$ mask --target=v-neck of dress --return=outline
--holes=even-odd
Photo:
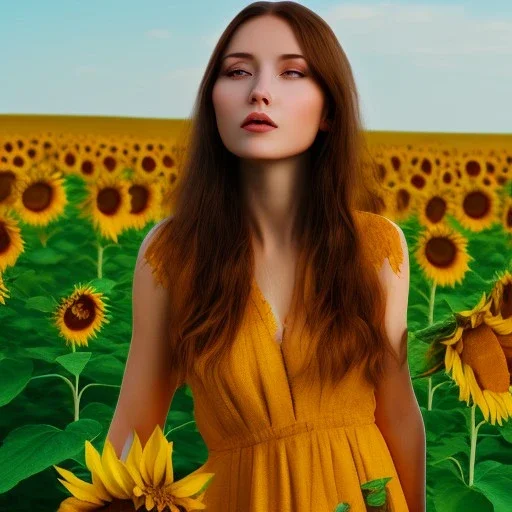
[[[258,284],[255,277],[253,277],[251,285],[253,292],[253,296],[264,321],[264,323],[268,331],[275,346],[282,348],[285,340],[284,335],[290,316],[290,310],[287,314],[283,323],[283,335],[281,341],[276,341],[276,336],[279,326],[272,307],[265,297]]]

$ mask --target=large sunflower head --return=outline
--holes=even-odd
[[[58,480],[74,495],[62,502],[57,512],[109,510],[108,506],[118,502],[118,510],[138,510],[144,505],[147,511],[158,511],[183,512],[206,509],[202,500],[214,474],[195,472],[179,481],[174,482],[172,462],[172,453],[173,443],[167,441],[159,425],[157,425],[143,450],[137,432],[133,431],[133,441],[125,463],[118,459],[111,443],[106,439],[101,458],[90,442],[86,440],[86,464],[92,475],[92,483],[84,482],[67,470],[53,466],[66,480]],[[123,508],[123,502],[129,508]]]
[[[428,228],[419,236],[415,254],[417,261],[427,277],[434,281],[441,286],[455,286],[456,282],[461,282],[469,269],[468,262],[473,259],[466,251],[468,241],[461,235],[444,223],[439,223]]]
[[[59,331],[59,335],[66,339],[66,344],[82,346],[87,346],[90,338],[95,336],[104,323],[110,323],[106,317],[107,307],[104,301],[104,297],[102,293],[96,292],[92,286],[87,286],[75,285],[75,289],[71,295],[64,298],[54,315],[54,321]]]
[[[512,354],[506,349],[506,343],[511,341],[512,328],[505,328],[505,322],[492,315],[490,311],[490,302],[486,300],[485,292],[480,301],[473,309],[456,313],[450,324],[444,323],[444,334],[439,326],[436,333],[430,332],[433,342],[427,354],[433,368],[421,375],[427,375],[443,366],[447,372],[459,387],[459,399],[469,404],[470,399],[480,408],[485,419],[493,424],[497,422],[502,426],[502,419],[508,419],[512,414],[511,374]],[[439,357],[444,354],[444,365],[439,364]]]

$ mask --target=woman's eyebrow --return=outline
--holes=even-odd
[[[246,58],[250,60],[254,60],[254,55],[249,53],[243,52],[234,52],[236,53],[231,53],[223,57],[222,60],[223,61],[230,57]],[[298,54],[289,53],[287,54],[281,54],[278,58],[279,61],[287,60],[297,58],[301,58],[305,60],[305,56]]]

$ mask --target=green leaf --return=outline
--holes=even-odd
[[[57,251],[51,247],[43,247],[39,248],[33,249],[26,255],[28,261],[33,264],[38,266],[43,265],[55,265],[65,260],[66,260],[67,256],[61,252]]]
[[[89,419],[84,419],[69,424],[64,431],[50,425],[28,425],[20,427],[10,432],[5,439],[3,444],[0,448],[0,494],[7,492],[23,480],[65,460],[72,457],[79,452],[84,449],[85,441],[94,439],[101,431],[102,427],[99,422]],[[55,471],[56,481],[59,475]]]
[[[436,483],[432,496],[436,509],[441,512],[457,512],[464,511],[493,512],[494,510],[490,500],[482,494],[480,490],[467,486],[451,469],[437,468],[434,466],[430,471],[431,477]]]
[[[35,296],[27,299],[25,303],[25,309],[32,309],[44,312],[46,313],[53,312],[58,305],[51,296]]]
[[[105,278],[97,278],[90,281],[89,284],[94,287],[96,291],[107,294],[117,285],[117,282],[113,280]]]
[[[6,405],[22,392],[30,380],[33,372],[33,364],[31,360],[23,359],[4,358],[0,360],[0,407]]]
[[[350,507],[351,508],[349,504],[345,502],[339,502],[341,503],[337,504],[333,512],[346,512],[350,511]]]
[[[384,488],[379,491],[375,491],[368,494],[365,498],[366,503],[371,506],[375,507],[379,507],[383,506],[386,502],[387,498],[386,488]]]
[[[382,478],[371,480],[361,485],[361,489],[377,490],[381,490],[392,478],[393,477],[385,477],[383,478]]]
[[[491,460],[486,460],[475,465],[475,474],[474,487],[478,489],[491,501],[494,506],[494,512],[510,512],[512,503],[512,465],[507,465]]]
[[[60,364],[67,370],[75,376],[79,376],[88,362],[91,357],[92,352],[73,352],[56,358],[56,362]]]

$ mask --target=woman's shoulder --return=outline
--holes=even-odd
[[[169,284],[169,277],[167,263],[165,256],[168,252],[165,233],[165,228],[172,219],[172,214],[154,225],[146,235],[142,243],[141,248],[143,252],[144,258],[151,268],[153,275],[160,284],[166,288]]]
[[[404,250],[402,230],[398,225],[386,217],[372,212],[368,212],[360,210],[354,210],[354,218],[361,235],[362,248],[372,263],[379,271],[387,257],[394,272],[398,274],[404,258],[403,250]]]

